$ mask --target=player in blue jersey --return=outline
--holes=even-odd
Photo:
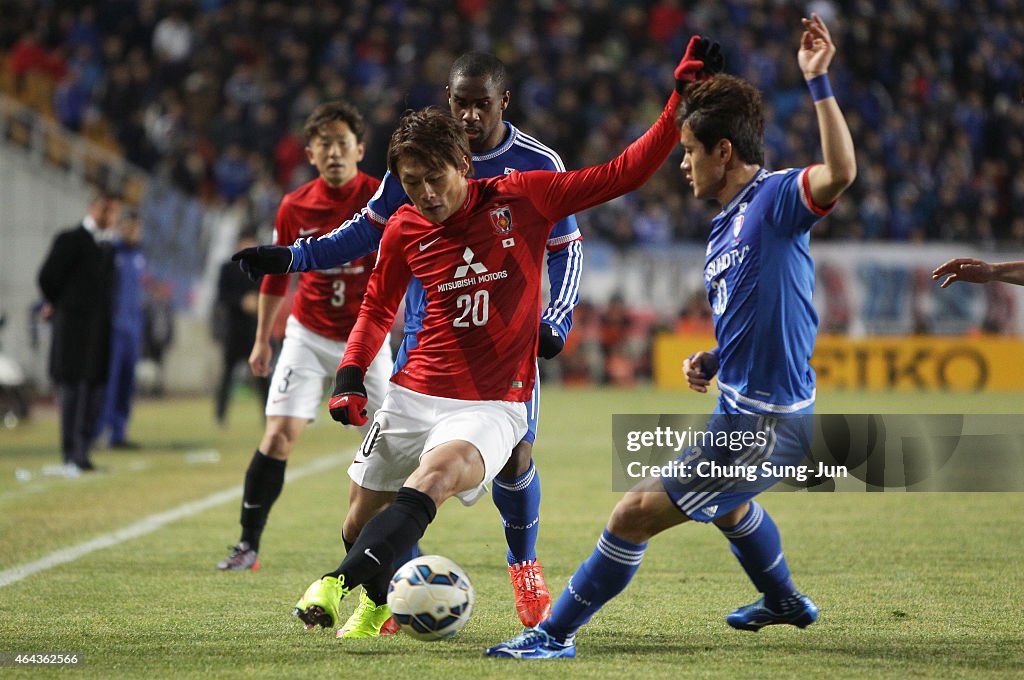
[[[473,177],[486,178],[525,170],[565,170],[562,160],[554,151],[502,119],[510,98],[504,64],[493,55],[471,52],[458,57],[450,71],[447,92],[452,115],[462,123],[470,142]],[[540,480],[532,460],[532,450],[537,431],[539,384],[528,406],[528,431],[494,482],[491,495],[505,526],[509,572],[516,593],[516,611],[525,626],[534,626],[548,615],[551,601],[536,554],[540,499]],[[258,274],[330,268],[378,250],[387,219],[402,206],[411,203],[398,179],[389,172],[364,210],[326,236],[299,240],[288,249],[263,246],[239,255],[244,267]],[[577,303],[582,264],[582,240],[574,215],[557,222],[548,239],[547,264],[551,301],[541,314],[538,355],[548,360],[558,354],[572,325],[572,311]],[[403,342],[396,357],[395,372],[402,368],[421,328],[426,304],[422,284],[413,278],[406,293]],[[373,494],[395,495],[370,491],[352,482],[350,489],[350,510],[342,533],[347,547],[349,536],[356,536],[380,505]],[[364,587],[365,600],[339,632],[341,636],[360,626],[359,618],[380,618],[380,610],[370,612],[371,604],[385,607],[387,580]],[[396,561],[396,567],[419,553],[417,549]]]
[[[688,357],[683,366],[691,388],[703,393],[717,372],[721,394],[707,429],[715,434],[746,432],[758,436],[738,451],[716,445],[684,449],[679,464],[720,463],[758,466],[762,461],[801,462],[808,439],[807,417],[814,405],[815,378],[809,363],[818,322],[811,300],[814,279],[813,264],[808,251],[809,231],[854,180],[856,169],[853,144],[843,116],[829,87],[827,74],[835,49],[825,24],[816,14],[806,20],[797,59],[815,102],[825,164],[775,172],[763,169],[764,118],[760,94],[750,83],[725,75],[688,87],[677,121],[684,154],[682,169],[697,198],[713,199],[724,208],[712,221],[705,265],[705,284],[713,310],[717,348]],[[639,566],[650,537],[689,520],[714,523],[731,544],[731,548],[762,598],[729,614],[726,621],[733,628],[755,631],[771,623],[805,627],[818,619],[817,607],[793,586],[775,523],[753,497],[776,481],[768,476],[742,484],[681,474],[678,478],[647,479],[625,495],[615,508],[593,554],[579,567],[553,608],[551,617],[511,640],[487,649],[487,655],[520,658],[574,657],[574,634],[607,602],[626,587]]]

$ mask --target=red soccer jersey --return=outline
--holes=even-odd
[[[396,384],[427,395],[468,400],[528,401],[533,389],[541,298],[541,272],[547,239],[556,221],[640,187],[669,155],[678,138],[673,120],[678,95],[674,94],[660,117],[650,130],[609,163],[572,172],[528,171],[480,180],[469,180],[466,204],[440,225],[427,220],[411,205],[402,206],[389,220],[364,302],[341,364],[354,364],[365,371],[383,341],[412,275],[422,281],[427,301],[423,327],[403,369],[391,378]]]
[[[318,334],[336,341],[346,340],[355,323],[374,263],[374,255],[369,255],[342,266],[324,270],[300,273],[298,290],[292,305],[292,313],[301,324]],[[380,181],[360,171],[353,179],[340,187],[332,187],[319,177],[283,197],[277,216],[274,239],[276,245],[292,245],[298,238],[316,237],[326,234],[361,210],[377,190]],[[264,276],[261,292],[282,297],[287,293],[288,275]]]

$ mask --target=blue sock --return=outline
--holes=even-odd
[[[758,591],[764,594],[766,606],[774,611],[784,611],[794,604],[793,600],[798,593],[790,578],[790,573],[783,553],[780,536],[777,527],[769,515],[758,503],[751,501],[748,513],[735,527],[720,529],[730,542],[733,552]]]
[[[511,480],[494,479],[492,487],[492,499],[502,518],[508,547],[507,560],[509,565],[536,560],[536,544],[539,525],[539,515],[541,491],[539,476],[532,460],[529,469],[521,475]]]
[[[561,641],[571,638],[580,627],[588,622],[597,611],[626,587],[639,567],[647,543],[634,544],[615,536],[605,529],[592,555],[581,564],[552,608],[551,616],[539,625],[544,631]]]
[[[397,557],[393,563],[393,572],[396,571],[407,562],[422,555],[422,553],[418,541],[405,553]]]

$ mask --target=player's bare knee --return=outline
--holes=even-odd
[[[431,497],[435,504],[439,505],[445,500],[458,492],[458,472],[438,466],[421,465],[406,482],[406,486],[413,488]]]
[[[749,507],[749,502],[744,504],[722,515],[712,522],[720,528],[727,529],[737,526],[747,514]]]
[[[529,468],[532,457],[532,453],[533,443],[523,440],[518,445],[513,448],[509,460],[498,474],[498,477],[504,479],[514,479],[524,474]]]
[[[650,530],[649,519],[645,514],[644,503],[645,492],[629,492],[617,503],[610,516],[607,527],[611,533],[625,540],[635,543],[643,543],[653,535]]]
[[[261,451],[268,457],[279,460],[287,460],[294,446],[294,440],[286,429],[268,431],[265,435],[261,443]]]

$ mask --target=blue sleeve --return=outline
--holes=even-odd
[[[378,189],[365,208],[329,233],[315,238],[298,239],[289,249],[292,253],[292,262],[289,271],[294,272],[327,269],[345,264],[374,252],[378,249],[387,220],[399,207],[410,202],[399,181],[387,172]]]
[[[830,211],[832,206],[819,207],[813,203],[806,179],[807,167],[779,172],[774,191],[775,198],[770,213],[770,220],[776,232],[784,237],[794,237],[808,231]]]
[[[541,318],[542,322],[547,323],[556,328],[563,340],[567,338],[573,322],[572,313],[579,300],[579,290],[583,261],[582,239],[577,238],[564,247],[548,251],[547,266],[550,289],[550,302],[543,312]],[[575,218],[571,216],[566,220],[572,220],[575,227]]]

